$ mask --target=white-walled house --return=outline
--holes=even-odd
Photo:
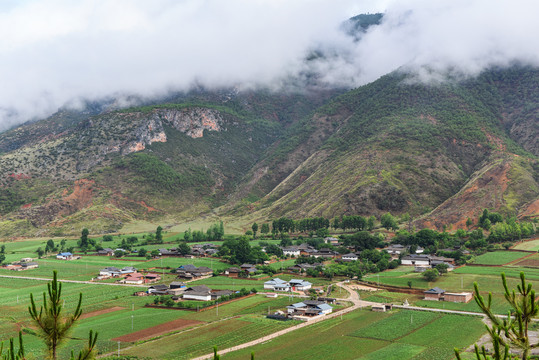
[[[183,299],[188,300],[194,300],[207,301],[211,300],[211,289],[206,286],[202,285],[198,285],[200,286],[194,286],[186,289],[183,295]]]
[[[301,248],[300,250],[297,246],[289,246],[291,247],[286,247],[282,249],[285,256],[296,256],[296,257],[300,256],[301,252]]]
[[[342,261],[356,261],[360,258],[354,253],[350,253],[341,256]]]
[[[293,291],[304,291],[310,289],[312,285],[311,283],[305,280],[299,279],[293,279],[289,281],[289,284]]]
[[[56,258],[58,259],[65,260],[71,260],[73,258],[73,254],[69,252],[65,252],[57,254]]]
[[[290,284],[287,282],[278,278],[277,278],[264,282],[264,289],[268,290],[281,291],[290,291],[291,289]]]
[[[419,265],[423,265],[427,266],[430,265],[430,257],[427,255],[406,255],[408,256],[404,256],[401,260],[401,264],[404,265],[414,265],[418,266]]]

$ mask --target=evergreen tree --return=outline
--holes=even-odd
[[[54,269],[52,283],[48,283],[48,296],[43,292],[43,304],[38,312],[33,295],[34,294],[30,294],[30,298],[31,304],[28,309],[31,316],[37,327],[41,337],[44,339],[48,351],[48,355],[50,359],[56,360],[59,346],[68,339],[69,333],[75,323],[80,317],[82,313],[81,305],[82,303],[82,293],[80,293],[78,303],[73,314],[67,316],[62,313],[63,309],[61,296],[62,292],[62,285],[57,279],[57,271]],[[95,359],[95,353],[94,349],[97,339],[97,334],[90,330],[89,337],[88,346],[79,353],[78,359],[83,360]]]
[[[253,234],[253,238],[256,238],[256,236],[258,229],[258,225],[255,221],[255,223],[253,223],[252,228],[251,226]]]
[[[528,331],[530,324],[539,313],[539,300],[536,299],[536,295],[531,283],[526,283],[524,272],[520,272],[521,283],[517,285],[517,292],[508,289],[505,273],[501,274],[504,291],[504,295],[506,300],[512,308],[508,313],[507,318],[502,318],[493,313],[492,308],[492,293],[489,294],[487,303],[480,294],[477,282],[473,283],[475,292],[474,299],[482,311],[488,318],[492,324],[491,326],[485,325],[491,338],[493,354],[489,356],[484,345],[480,350],[476,343],[475,346],[476,360],[499,360],[520,359],[525,360],[530,359],[530,355],[531,349],[539,347],[539,343],[530,343],[530,339]],[[522,353],[520,357],[513,356],[509,354],[510,346],[518,348]],[[455,348],[455,353],[458,360],[461,360],[460,351]]]
[[[155,242],[159,244],[163,243],[163,241],[162,230],[163,230],[161,226],[158,226],[156,230],[155,237]]]
[[[85,227],[82,231],[80,240],[79,241],[79,247],[82,251],[86,251],[88,249],[89,245],[88,237],[89,233],[89,230],[86,228]]]

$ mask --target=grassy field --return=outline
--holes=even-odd
[[[504,265],[508,263],[512,262],[526,256],[530,255],[530,253],[522,252],[500,251],[493,252],[488,252],[484,254],[479,256],[475,259],[474,263],[478,264],[489,265]]]
[[[427,289],[437,286],[447,291],[458,292],[474,292],[473,283],[477,282],[482,295],[487,296],[490,291],[493,295],[493,310],[500,314],[505,314],[509,308],[504,300],[502,283],[500,275],[503,271],[506,275],[509,288],[515,288],[520,281],[520,273],[523,272],[535,289],[539,289],[539,268],[527,268],[515,266],[492,267],[472,266],[463,266],[440,277],[435,282],[428,282],[418,273],[414,273],[412,267],[401,266],[396,269],[386,271],[382,273],[368,275],[365,279],[377,283],[403,287],[408,287],[408,281],[412,281],[412,287],[420,289]],[[409,295],[405,298],[412,304],[420,306],[479,312],[478,308],[473,300],[469,304],[441,302],[422,301],[420,296]],[[398,296],[375,293],[366,295],[369,301],[390,302],[393,297],[399,302],[403,301],[402,296]]]
[[[404,310],[387,313],[378,313],[365,310],[359,310],[339,318],[328,320],[293,332],[259,345],[222,356],[224,360],[247,359],[253,350],[257,359],[385,359],[405,360],[410,359],[436,360],[453,358],[453,347],[467,347],[479,338],[484,331],[484,327],[479,319],[456,315],[443,315],[432,313]]]
[[[187,354],[191,354],[207,352],[213,345],[213,337],[207,335],[206,330],[220,335],[217,344],[227,345],[239,342],[248,337],[254,338],[293,324],[268,321],[264,318],[268,311],[285,310],[286,306],[297,300],[286,297],[271,299],[261,295],[240,300],[203,312],[195,312],[175,310],[144,308],[145,303],[152,302],[153,297],[132,297],[133,292],[145,288],[84,284],[63,283],[63,292],[62,297],[65,301],[64,309],[68,312],[72,312],[77,302],[79,293],[83,293],[83,309],[84,313],[119,307],[124,310],[98,315],[81,320],[72,334],[72,340],[68,341],[61,354],[67,355],[70,349],[77,349],[84,345],[89,329],[99,331],[98,349],[102,353],[117,350],[117,343],[110,339],[177,319],[195,320],[206,323],[200,330],[196,329],[184,336],[190,338],[190,334],[199,332],[201,335],[194,339],[187,340]],[[38,308],[41,294],[46,288],[46,281],[0,278],[0,306],[3,310],[0,314],[0,330],[4,339],[15,336],[20,328],[26,329],[24,338],[26,350],[38,356],[44,351],[44,344],[35,334],[28,314],[29,296],[32,292],[38,301]],[[220,333],[224,329],[219,324],[230,324],[230,330],[237,327],[238,333]],[[175,343],[175,348],[179,351],[179,347]]]
[[[524,250],[539,251],[539,239],[534,239],[532,240],[521,242],[514,247],[515,249]]]

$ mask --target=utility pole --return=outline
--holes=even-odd
[[[131,315],[132,321],[132,330],[134,330],[134,315]]]
[[[120,357],[120,341],[118,341],[118,349],[117,356]]]

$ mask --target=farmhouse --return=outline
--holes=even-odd
[[[341,260],[342,258],[342,261],[346,262],[355,261],[356,261],[360,258],[354,253],[350,253],[348,254],[342,255]]]
[[[240,268],[236,267],[230,267],[224,271],[224,275],[228,277],[232,277],[236,278],[239,277],[239,276],[242,271]]]
[[[445,301],[463,303],[468,303],[473,298],[473,294],[468,292],[458,293],[454,293],[444,292],[446,291],[435,286],[435,288],[425,291],[424,290],[425,298],[423,299],[428,300]]]
[[[144,282],[144,275],[140,273],[136,272],[137,273],[132,273],[127,276],[122,282],[123,282],[126,284],[143,284]]]
[[[65,252],[57,254],[56,258],[62,260],[72,260],[73,258],[73,254],[69,252]]]
[[[151,286],[148,288],[148,292],[149,294],[158,295],[167,295],[169,290],[168,286],[163,284],[158,284],[160,285],[155,285]]]
[[[97,253],[98,255],[107,256],[112,256],[114,254],[114,250],[113,250],[110,248],[103,248],[105,249],[98,250]]]
[[[296,246],[292,246],[283,248],[282,247],[283,253],[286,256],[300,256],[301,250]]]
[[[23,270],[27,270],[32,269],[40,267],[39,266],[37,262],[21,262],[20,264]]]
[[[145,275],[145,282],[148,283],[156,282],[161,280],[161,275],[160,275],[156,273],[149,273]]]
[[[461,303],[468,303],[473,297],[473,293],[466,292],[460,293],[447,293],[447,291],[444,295],[444,301],[454,302]]]
[[[244,264],[240,266],[241,270],[246,272],[250,274],[255,273],[257,270],[255,266],[251,264]]]
[[[199,286],[190,287],[185,290],[183,297],[184,300],[196,300],[207,301],[211,300],[211,289],[204,285],[197,285]]]
[[[170,289],[186,289],[186,284],[182,282],[176,281],[174,281],[169,284]]]
[[[300,279],[293,279],[291,280],[290,280],[289,284],[293,291],[304,291],[310,289],[312,285],[310,282]]]
[[[311,254],[311,257],[320,258],[318,257],[327,258],[336,258],[339,254],[338,252],[330,250],[331,249],[325,248],[323,248],[321,249],[315,253]]]
[[[337,245],[339,244],[339,239],[338,239],[334,237],[327,237],[323,239],[326,244]]]
[[[323,268],[323,264],[321,263],[315,263],[311,264],[303,263],[301,264],[297,264],[293,266],[286,268],[290,271],[297,272],[305,272],[310,269],[314,269],[319,266]]]
[[[443,296],[445,292],[446,291],[438,287],[433,288],[425,291],[424,290],[425,298],[423,299],[428,300],[443,301]]]
[[[211,299],[213,300],[217,300],[221,298],[223,296],[228,296],[234,294],[234,292],[230,290],[212,290],[211,293]]]
[[[430,257],[427,255],[406,255],[408,256],[404,256],[401,260],[401,264],[404,265],[430,265]]]
[[[431,265],[435,265],[441,263],[445,263],[449,265],[454,265],[455,263],[455,259],[451,258],[444,257],[440,256],[430,256]]]
[[[387,247],[383,250],[386,250],[389,254],[394,255],[399,255],[404,252],[407,251],[407,247],[404,246],[400,244],[395,244]]]
[[[115,267],[107,267],[105,268],[100,270],[99,276],[102,277],[116,277],[120,276],[120,269],[119,269]]]
[[[311,317],[321,315],[326,315],[332,312],[333,308],[329,305],[321,301],[311,300],[304,300],[303,302],[297,303],[287,306],[287,311],[289,315],[293,317],[298,316],[302,317],[304,316]]]
[[[209,275],[213,274],[213,270],[207,267],[202,266],[197,268],[197,267],[191,264],[187,264],[189,265],[183,265],[176,269],[176,273],[177,273],[179,278],[183,278],[190,279]]]
[[[278,291],[290,291],[291,289],[289,283],[285,281],[278,278],[277,278],[264,282],[264,289]]]

